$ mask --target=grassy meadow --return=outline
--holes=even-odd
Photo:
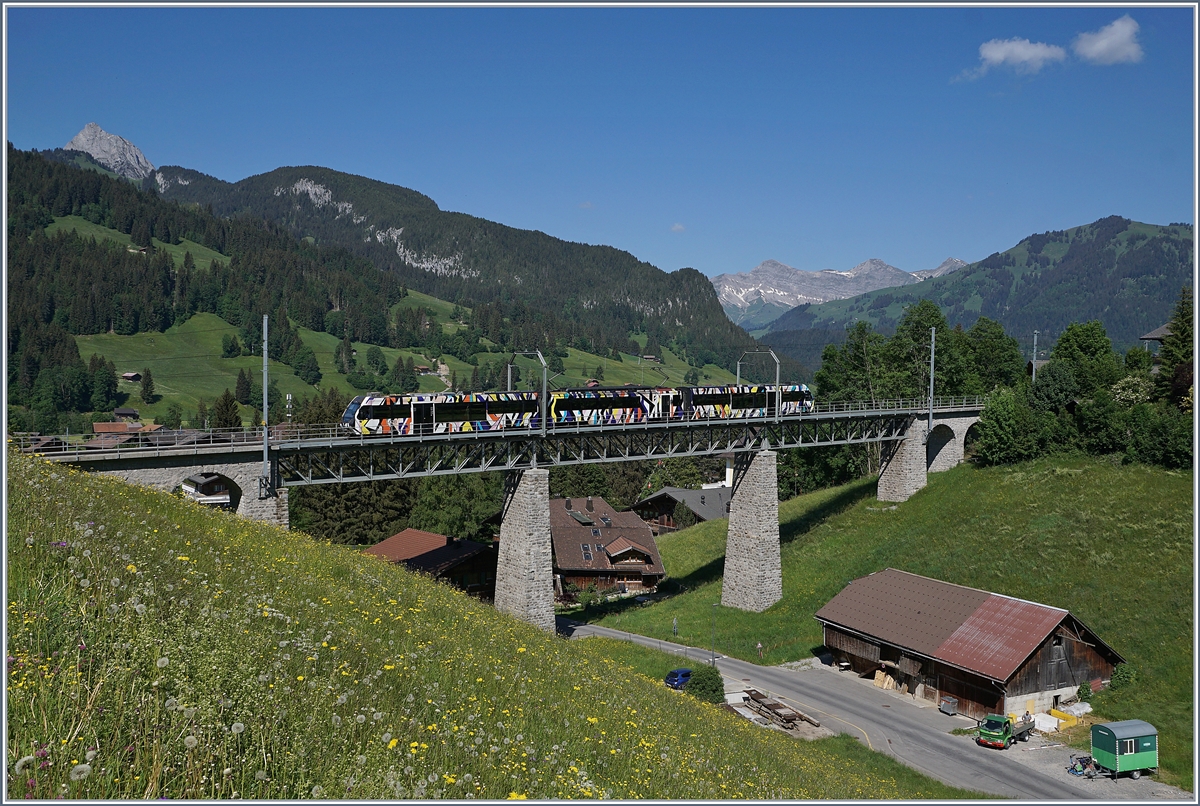
[[[972,796],[926,779],[843,738],[804,743],[664,687],[614,659],[603,641],[568,642],[510,618],[452,589],[362,554],[114,480],[12,453],[8,457],[7,611],[7,798],[309,798],[943,798]]]
[[[94,238],[98,241],[109,240],[130,247],[132,243],[130,236],[117,230],[95,224],[80,216],[64,216],[55,219],[53,223],[46,227],[46,235],[51,236],[61,230],[68,232],[74,230],[82,238]],[[177,266],[183,266],[185,253],[190,251],[198,269],[207,270],[215,260],[228,264],[229,258],[216,251],[190,240],[182,239],[180,244],[169,244],[152,237],[152,244],[156,250],[163,250],[169,253]]]
[[[1069,609],[1128,660],[1139,676],[1134,687],[1100,693],[1092,704],[1107,720],[1144,719],[1159,728],[1162,780],[1192,790],[1194,687],[1194,549],[1193,474],[1087,458],[1057,457],[1014,466],[983,468],[966,465],[930,477],[928,486],[908,501],[895,506],[876,501],[874,479],[804,495],[780,505],[784,599],[762,614],[717,607],[716,650],[757,663],[756,643],[762,641],[766,665],[808,657],[823,640],[813,613],[853,579],[889,567]],[[659,538],[658,544],[669,578],[664,589],[683,592],[651,606],[600,610],[592,616],[607,626],[667,640],[677,616],[680,642],[703,647],[711,643],[712,603],[720,601],[727,521],[721,519]]]

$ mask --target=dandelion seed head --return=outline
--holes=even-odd
[[[139,603],[135,605],[135,611],[139,616],[144,615],[146,611],[146,605]]]
[[[165,656],[164,656],[157,659],[156,664],[157,668],[165,668],[169,663],[169,659]]]
[[[382,739],[385,743],[390,741],[393,735],[389,732],[385,732],[383,735]]]
[[[323,788],[319,785],[317,785],[312,788],[311,793],[313,797],[322,797],[324,793]]]
[[[35,541],[33,537],[32,536],[28,537],[27,537],[25,541],[27,546],[33,546]]]
[[[382,712],[377,711],[372,714],[372,718],[374,721],[378,721],[382,720],[383,716],[384,716]]]
[[[356,758],[356,763],[360,765],[365,764],[366,760],[366,755],[357,755]]]
[[[347,695],[343,694],[337,698],[337,705],[344,705],[347,701]]]
[[[35,760],[35,755],[27,755],[18,760],[14,768],[14,773],[20,775],[28,765]]]
[[[366,719],[365,715],[359,714],[355,716],[355,721],[359,724],[365,723]]]
[[[199,743],[197,738],[193,735],[188,735],[184,740],[185,746],[189,749],[194,749]]]
[[[335,727],[340,727],[342,720],[339,715],[336,714],[332,716],[332,722]]]
[[[231,733],[238,734],[242,733],[245,729],[245,725],[240,722],[234,722],[231,727]]]
[[[164,704],[167,709],[172,710],[177,706],[177,700],[173,697],[171,697],[166,700]]]
[[[81,781],[87,778],[91,773],[92,769],[90,765],[85,763],[81,763],[74,766],[70,771],[69,776],[71,781]]]
[[[94,759],[97,754],[97,750],[88,750],[85,756],[85,761],[90,762]]]

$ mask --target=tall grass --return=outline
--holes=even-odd
[[[609,797],[698,798],[940,798],[970,795],[912,775],[848,743],[800,743],[673,692],[608,657],[602,646],[566,642],[502,615],[461,593],[349,549],[199,507],[187,501],[10,453],[8,458],[7,625],[7,796],[43,798],[406,798]]]
[[[1193,474],[1138,466],[1123,466],[1104,459],[1058,457],[1010,467],[978,468],[967,465],[930,476],[929,485],[907,502],[894,506],[876,501],[873,479],[810,494],[780,505],[784,599],[761,614],[717,607],[715,622],[717,651],[757,663],[756,642],[765,645],[764,663],[774,664],[806,657],[822,642],[821,628],[812,615],[851,580],[890,567],[1071,610],[1128,660],[1140,677],[1133,687],[1101,693],[1092,704],[1107,719],[1141,718],[1160,730],[1163,778],[1190,790],[1193,786],[1194,513],[1192,504]],[[600,620],[606,625],[668,640],[674,618],[678,618],[680,642],[706,647],[711,640],[713,602],[719,602],[727,520],[702,524],[658,540],[667,573],[687,591],[653,606],[620,610]]]

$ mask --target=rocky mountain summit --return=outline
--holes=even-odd
[[[942,276],[951,273],[969,264],[956,258],[950,257],[941,263],[938,267],[928,270],[920,270],[912,272],[912,276],[922,280],[930,279]]]
[[[815,272],[799,270],[774,260],[767,260],[748,273],[723,274],[711,279],[722,306],[733,321],[753,327],[758,326],[799,305],[820,303],[847,298],[879,289],[907,285],[952,272],[968,264],[950,257],[936,268],[909,273],[888,264],[880,259],[872,258],[846,271],[824,270]]]
[[[92,121],[86,125],[76,136],[63,147],[67,150],[80,151],[88,154],[100,164],[118,174],[129,179],[140,180],[153,173],[154,167],[137,147],[120,136],[108,133]]]

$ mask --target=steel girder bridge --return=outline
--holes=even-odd
[[[277,484],[284,486],[394,479],[476,472],[521,470],[568,465],[755,452],[767,450],[896,441],[903,439],[913,420],[931,411],[927,400],[826,405],[818,412],[792,417],[662,422],[597,426],[556,423],[544,434],[534,431],[486,431],[420,436],[343,438],[316,445],[312,439],[277,443]],[[932,411],[936,414],[976,414],[982,409],[982,398],[935,399]]]
[[[902,441],[914,420],[925,417],[978,415],[983,406],[982,397],[925,399],[819,404],[815,411],[801,415],[597,425],[553,422],[544,430],[522,429],[407,435],[352,435],[336,426],[270,426],[265,441],[261,428],[218,432],[150,432],[135,440],[112,446],[91,446],[63,439],[57,444],[18,437],[13,440],[23,450],[36,452],[47,459],[80,465],[91,471],[136,460],[140,465],[173,464],[190,455],[202,462],[222,459],[248,463],[260,457],[270,464],[262,486],[272,488],[495,471],[509,471],[569,465],[724,454],[748,454],[768,450]]]

